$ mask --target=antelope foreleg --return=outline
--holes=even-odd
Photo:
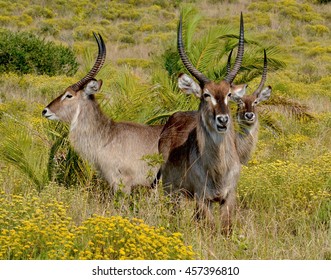
[[[220,201],[220,209],[221,227],[222,234],[228,236],[231,232],[232,223],[232,219],[236,203],[236,194],[233,190],[233,192],[230,192],[226,198],[226,199]]]
[[[211,205],[210,201],[202,200],[197,199],[196,202],[195,215],[194,215],[196,220],[205,220],[205,221],[213,226],[214,226],[215,222],[214,221],[214,217],[211,210]]]

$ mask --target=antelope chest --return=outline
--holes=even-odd
[[[224,199],[228,196],[228,193],[234,191],[239,178],[240,172],[240,164],[236,162],[232,162],[227,168],[218,169],[217,167],[203,168],[197,164],[191,167],[192,172],[187,172],[188,183],[194,191],[194,193],[197,197],[212,201],[220,201]]]

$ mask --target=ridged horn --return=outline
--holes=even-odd
[[[182,16],[180,16],[177,35],[177,46],[180,57],[183,63],[186,68],[190,73],[193,76],[199,81],[199,83],[203,85],[211,81],[206,77],[199,71],[193,66],[188,57],[184,49],[184,45],[182,35]]]
[[[231,68],[231,58],[233,50],[234,49],[232,49],[229,54],[227,62],[226,70],[226,74],[227,76],[230,72]]]
[[[97,34],[93,32],[93,34],[97,42],[98,46],[98,55],[94,64],[94,65],[87,75],[79,81],[71,86],[71,87],[74,91],[78,91],[79,90],[88,82],[95,77],[102,67],[105,61],[106,55],[106,47],[102,37],[99,33]]]
[[[244,52],[244,30],[243,15],[241,11],[240,22],[240,28],[239,41],[237,55],[233,68],[230,73],[228,73],[224,80],[231,84],[232,83],[240,68],[242,63]]]
[[[258,87],[254,92],[254,93],[252,94],[257,96],[262,90],[266,80],[267,74],[267,58],[266,51],[264,48],[264,65],[263,69],[262,76],[260,83]]]

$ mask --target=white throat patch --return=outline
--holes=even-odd
[[[81,110],[80,106],[79,104],[76,110],[75,114],[72,120],[70,130],[72,130],[76,127],[79,115]]]

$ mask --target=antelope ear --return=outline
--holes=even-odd
[[[231,100],[239,104],[239,103],[243,103],[242,102],[241,98],[245,95],[247,86],[248,86],[247,84],[243,84],[241,85],[232,85],[231,88]]]
[[[268,100],[270,97],[272,90],[271,86],[269,86],[267,87],[260,92],[257,96],[256,100],[253,102],[256,104],[260,103],[260,102]]]
[[[201,98],[201,92],[202,92],[201,88],[192,78],[185,74],[180,74],[178,78],[178,85],[181,90],[186,94],[194,94],[196,97]]]
[[[100,89],[102,85],[102,80],[98,80],[98,81],[94,79],[90,81],[89,81],[85,87],[84,86],[84,91],[85,95],[89,96],[90,95],[96,94]]]

